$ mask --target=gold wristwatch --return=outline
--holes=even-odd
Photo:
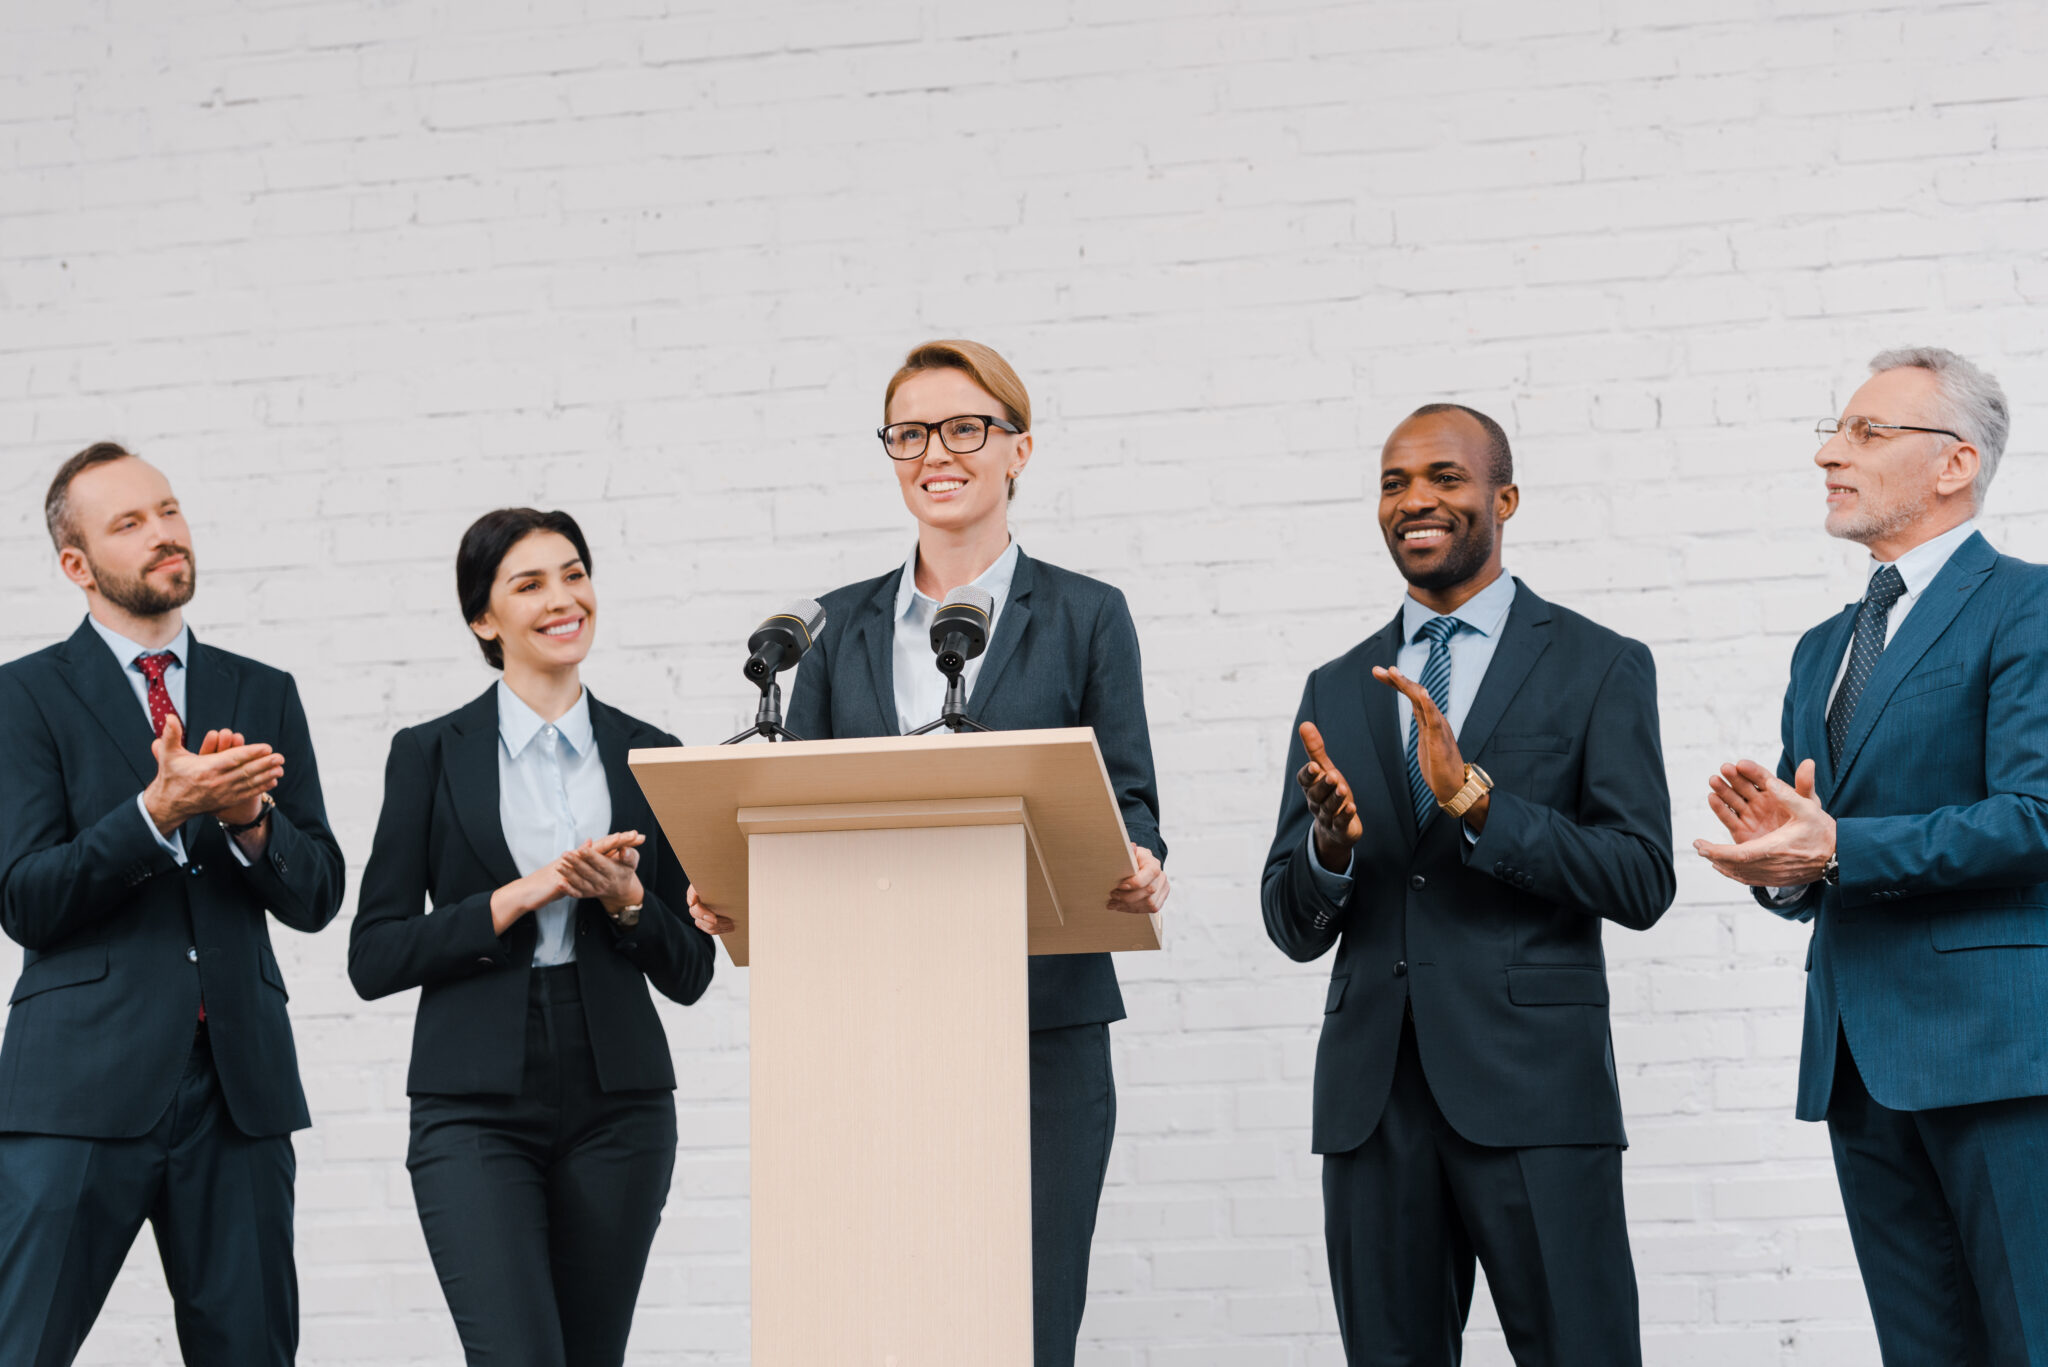
[[[1450,799],[1440,802],[1441,809],[1453,818],[1461,817],[1486,794],[1492,790],[1493,782],[1488,774],[1476,764],[1467,763],[1465,767],[1465,783]]]

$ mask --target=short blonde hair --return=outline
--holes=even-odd
[[[1025,432],[1031,429],[1030,399],[1024,384],[1004,358],[989,346],[968,340],[948,339],[929,341],[913,349],[886,386],[884,406],[884,423],[892,399],[902,384],[917,373],[948,369],[962,372],[999,401],[1007,411],[1003,415]]]

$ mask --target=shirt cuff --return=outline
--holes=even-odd
[[[1476,846],[1480,838],[1480,834],[1472,829],[1469,824],[1465,822],[1462,826],[1464,837],[1468,847]]]
[[[147,829],[158,845],[170,854],[178,865],[183,866],[186,862],[186,855],[182,840],[182,830],[176,830],[168,837],[161,832],[147,808],[144,794],[138,793],[136,804]]]
[[[1312,831],[1307,839],[1307,856],[1312,878],[1321,892],[1331,901],[1340,906],[1347,904],[1354,882],[1351,871],[1355,865],[1355,853],[1348,860],[1344,872],[1332,872],[1323,866],[1316,851]]]
[[[1811,886],[1811,884],[1785,888],[1769,888],[1764,890],[1773,905],[1783,907],[1792,905],[1803,897]]]
[[[224,832],[225,842],[236,861],[244,868],[253,867],[253,861],[245,852],[235,837]]]

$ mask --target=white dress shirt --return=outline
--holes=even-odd
[[[106,626],[96,618],[88,616],[87,620],[113,654],[132,690],[147,722],[150,714],[147,701],[148,681],[134,663],[139,657],[161,652],[135,642]],[[186,719],[186,662],[190,659],[191,641],[189,627],[182,627],[171,643],[159,649],[173,655],[174,659],[163,675],[167,694],[183,725]],[[182,839],[182,830],[175,830],[167,837],[159,828],[146,807],[146,793],[138,793],[136,805],[152,837],[182,866],[187,858]],[[246,867],[251,863],[236,841],[230,838],[227,842],[232,855]],[[187,747],[197,743],[195,738],[187,736]]]
[[[587,689],[569,711],[552,723],[546,722],[501,681],[497,685],[499,732],[498,762],[501,826],[519,874],[528,875],[586,841],[609,833],[612,814],[607,774],[596,747]],[[553,900],[533,913],[539,933],[532,965],[547,968],[575,960],[573,896]]]
[[[895,622],[893,642],[893,690],[901,735],[938,719],[944,707],[946,677],[938,670],[930,639],[930,627],[939,603],[916,589],[917,549],[914,544],[903,568],[895,600]],[[991,643],[1014,577],[1020,547],[1013,539],[1003,552],[972,584],[990,594],[993,600],[990,622]],[[986,655],[986,651],[967,662],[961,674],[970,698]]]
[[[1421,629],[1440,615],[1456,618],[1461,624],[1448,639],[1451,667],[1446,718],[1454,734],[1460,732],[1499,644],[1500,635],[1517,591],[1512,576],[1503,571],[1495,580],[1448,614],[1439,614],[1410,595],[1404,598],[1402,610],[1403,643],[1396,655],[1396,666],[1406,678],[1420,683],[1431,645]],[[1342,874],[1324,868],[1315,850],[1313,827],[1308,838],[1310,872],[1326,895],[1342,906],[1348,899],[1352,886],[1351,863]],[[1413,721],[1413,707],[1404,694],[1396,693],[1398,732],[1404,751]],[[1468,826],[1464,833],[1469,843],[1477,838]],[[1371,687],[1387,687],[1369,677]],[[1404,758],[1403,787],[1407,783]]]

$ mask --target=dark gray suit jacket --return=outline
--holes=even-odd
[[[287,760],[265,854],[246,868],[234,858],[215,819],[198,816],[181,828],[188,861],[182,868],[154,838],[135,798],[156,776],[149,722],[113,655],[86,621],[68,640],[0,667],[0,923],[26,951],[0,1054],[0,1130],[117,1139],[146,1133],[170,1103],[194,1037],[203,990],[215,1066],[234,1125],[251,1136],[279,1135],[309,1126],[281,974],[269,939],[268,916],[300,931],[318,931],[337,915],[343,891],[343,858],[328,826],[307,722],[290,674],[193,640],[186,681],[185,732],[192,746],[210,729],[230,728],[275,747]]]
[[[1486,828],[1476,843],[1465,840],[1461,823],[1435,813],[1418,833],[1393,690],[1372,678],[1371,667],[1395,665],[1402,617],[1310,676],[1290,741],[1278,829],[1263,875],[1262,900],[1267,934],[1290,958],[1306,962],[1337,946],[1316,1064],[1312,1147],[1318,1153],[1348,1152],[1371,1137],[1389,1093],[1406,1004],[1411,998],[1417,1044],[1431,1091],[1458,1134],[1486,1146],[1626,1143],[1610,1039],[1601,921],[1643,930],[1658,921],[1675,896],[1668,792],[1661,754],[1653,662],[1647,648],[1538,597],[1520,582],[1499,643],[1458,738],[1462,755],[1486,769],[1495,782]],[[1351,784],[1365,833],[1354,849],[1354,887],[1341,909],[1325,895],[1307,865],[1311,814],[1294,776],[1306,761],[1298,724],[1316,722],[1331,759]]]
[[[1136,630],[1122,593],[1105,583],[1032,559],[1020,551],[1011,588],[970,698],[968,714],[993,730],[1093,727],[1130,839],[1164,859]],[[787,718],[789,729],[805,740],[897,735],[898,729],[893,678],[894,604],[901,568],[824,596],[828,624],[798,670]],[[1109,954],[1034,956],[1029,965],[1030,1021],[1034,1030],[1119,1020],[1126,1014]]]

